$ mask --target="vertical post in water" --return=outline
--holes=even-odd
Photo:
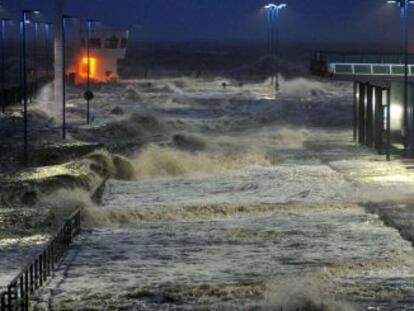
[[[357,139],[357,115],[358,99],[359,89],[359,85],[357,81],[354,81],[354,88],[353,107],[353,140],[356,141]]]
[[[279,83],[279,71],[280,59],[279,61],[280,55],[280,31],[279,26],[280,28],[279,15],[279,7],[278,7],[275,12],[275,62],[275,91],[278,92],[280,88]]]
[[[384,89],[380,87],[376,88],[375,103],[375,147],[380,155],[384,154],[383,153],[383,143],[384,121],[384,116],[383,95]]]
[[[21,40],[22,74],[22,79],[23,85],[22,87],[24,111],[23,110],[24,118],[24,131],[23,136],[24,134],[23,141],[23,157],[24,165],[27,166],[28,164],[28,109],[27,104],[28,106],[27,75],[27,61],[26,56],[27,58],[26,52],[27,54],[26,47],[26,19],[27,11],[22,11],[21,32]]]
[[[358,141],[361,145],[365,143],[365,110],[366,90],[366,84],[364,83],[360,83],[359,86],[359,91],[358,112]]]
[[[403,20],[402,22],[404,57],[404,125],[405,129],[404,132],[405,136],[404,143],[406,151],[408,156],[413,156],[413,138],[411,116],[411,107],[409,106],[408,81],[409,70],[408,61],[408,19],[409,13],[410,1],[405,0],[401,6]]]
[[[365,142],[366,146],[372,147],[373,143],[373,124],[374,116],[373,111],[374,111],[373,107],[374,99],[374,88],[371,84],[367,84],[366,99],[366,118],[365,123],[366,129],[365,131],[366,135]]]
[[[51,26],[47,23],[45,23],[44,27],[44,46],[45,64],[45,82],[48,83],[49,81],[49,74],[50,76],[49,65],[50,60],[49,57],[49,26]]]
[[[386,133],[387,139],[387,152],[386,157],[387,161],[390,161],[391,157],[391,86],[389,86],[386,92],[387,92],[387,114],[386,129],[387,135]]]
[[[86,41],[87,55],[87,92],[89,95],[90,91],[90,47],[91,33],[92,21],[90,20],[88,20],[87,25],[87,37]],[[89,126],[90,122],[90,99],[88,95],[87,97],[87,123]]]
[[[33,50],[34,70],[34,88],[32,85],[32,93],[33,91],[37,92],[38,88],[38,73],[39,67],[38,62],[39,64],[38,49],[38,32],[39,24],[40,23],[36,22],[34,24],[34,46]]]
[[[269,28],[268,32],[269,48],[268,46],[269,50],[268,52],[270,57],[271,62],[273,61],[273,41],[272,30],[273,26],[272,24],[271,15],[269,11],[268,10],[267,15]],[[271,74],[271,84],[273,88],[273,65],[271,64],[271,70],[270,68]]]
[[[59,107],[63,101],[64,73],[63,70],[63,34],[61,25],[63,24],[64,6],[65,0],[55,0],[55,9],[56,13],[55,20],[54,43],[54,84],[55,106]],[[62,121],[63,119],[63,111],[62,113]]]
[[[62,73],[63,71],[62,80],[62,138],[66,140],[66,40],[66,32],[65,17],[62,17],[62,23],[57,27],[61,26],[62,48]]]

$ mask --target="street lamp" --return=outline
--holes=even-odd
[[[37,91],[38,87],[38,68],[39,70],[38,61],[39,63],[38,54],[38,34],[39,22],[34,22],[34,49],[33,54],[34,66],[34,70],[33,74],[34,74],[35,88]]]
[[[74,19],[78,18],[74,16],[64,15],[62,19],[62,30],[61,28],[62,34],[62,87],[62,138],[66,140],[66,62],[66,20]]]
[[[21,51],[22,55],[22,65],[23,93],[24,115],[24,149],[23,154],[24,164],[27,165],[28,163],[28,122],[27,107],[28,101],[27,82],[27,63],[26,36],[26,24],[29,22],[27,18],[28,14],[38,14],[41,12],[34,10],[22,10],[21,31],[21,41],[22,47]]]
[[[84,95],[85,98],[87,102],[87,110],[86,119],[88,126],[90,123],[90,102],[93,98],[93,93],[91,92],[90,85],[90,43],[91,39],[92,27],[93,23],[97,23],[97,21],[88,19],[87,24],[87,35],[86,42],[87,62],[87,89]]]
[[[270,3],[264,7],[268,14],[268,19],[270,27],[270,51],[272,59],[272,85],[275,84],[275,90],[278,91],[279,89],[279,29],[279,11],[282,9],[287,7],[286,3],[276,4]]]
[[[51,26],[53,26],[53,23],[45,23],[44,30],[45,31],[44,36],[44,49],[46,65],[46,69],[45,78],[46,82],[49,82],[50,70],[50,53],[48,53],[49,49],[50,29]]]
[[[6,38],[6,27],[7,23],[12,20],[4,18],[6,19],[1,19],[1,32],[0,36],[1,46],[1,82],[1,88],[3,93],[1,97],[2,107],[2,111],[4,114],[5,110],[6,102],[5,94],[6,80],[5,59],[5,48],[6,42],[5,44]]]
[[[401,15],[400,25],[401,29],[401,50],[404,57],[404,138],[404,145],[405,149],[412,153],[413,151],[413,136],[412,129],[412,125],[409,120],[408,115],[409,110],[408,95],[408,77],[409,73],[408,58],[408,16],[410,5],[414,3],[414,1],[410,0],[387,0],[387,3],[391,4],[395,4],[400,7]],[[411,115],[413,112],[411,110]],[[410,117],[413,118],[413,116]]]

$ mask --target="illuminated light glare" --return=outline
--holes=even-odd
[[[391,105],[391,109],[390,107],[391,113],[391,118],[394,120],[401,120],[403,116],[403,107],[399,105]]]
[[[88,59],[87,57],[83,57],[81,63],[80,62],[79,74],[81,78],[86,79],[88,78]],[[95,78],[97,69],[97,62],[96,58],[89,58],[89,77],[91,78]]]

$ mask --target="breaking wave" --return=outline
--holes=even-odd
[[[77,208],[82,208],[82,222],[85,227],[117,227],[127,225],[134,225],[147,222],[203,221],[230,219],[233,218],[271,215],[276,213],[285,214],[298,214],[305,209],[318,209],[325,208],[330,209],[345,208],[334,204],[326,204],[326,206],[315,205],[275,204],[244,205],[227,203],[209,204],[202,204],[172,207],[161,206],[155,207],[131,207],[125,206],[109,207],[101,207],[96,204],[90,193],[84,190],[78,188],[76,189],[62,189],[42,198],[38,204],[43,207],[52,207],[53,217],[57,222],[68,215]],[[286,232],[275,230],[254,231],[243,228],[228,228],[226,229],[220,229],[216,232],[218,237],[231,240],[277,240],[283,236]]]
[[[314,79],[310,79],[302,77],[290,79],[285,79],[282,75],[280,78],[281,93],[288,96],[293,97],[305,97],[310,96],[314,97],[321,96],[339,96],[338,92],[342,90],[341,89],[338,84],[335,85],[331,83],[323,82]]]
[[[78,139],[88,141],[99,141],[106,142],[110,139],[118,141],[116,142],[137,139],[141,139],[144,141],[149,140],[156,136],[162,135],[167,133],[167,125],[154,116],[148,115],[142,115],[138,113],[132,113],[132,114],[98,128],[95,128],[87,131],[82,129],[76,128],[71,131],[72,136]]]
[[[254,165],[267,166],[271,166],[271,161],[267,158],[266,154],[253,151],[251,152],[235,152],[204,154],[190,153],[181,151],[168,147],[163,147],[154,145],[150,145],[142,151],[134,162],[137,178],[142,179],[166,177],[171,177],[202,174],[218,174]]]
[[[46,207],[50,208],[51,214],[51,218],[55,224],[59,224],[66,217],[79,207],[82,211],[82,223],[86,228],[91,227],[104,227],[136,224],[141,222],[158,221],[196,220],[204,220],[219,219],[244,215],[260,214],[271,213],[280,207],[276,205],[240,206],[225,203],[214,205],[204,205],[170,208],[165,207],[153,208],[103,208],[98,206],[92,198],[90,193],[81,189],[62,189],[41,198],[37,204],[43,208]]]

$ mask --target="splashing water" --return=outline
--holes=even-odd
[[[43,112],[47,115],[55,120],[59,120],[61,117],[62,112],[61,111],[60,107],[58,107],[54,101],[54,90],[53,85],[54,84],[50,83],[42,87],[37,96],[36,103],[33,107],[33,109],[37,109]]]

